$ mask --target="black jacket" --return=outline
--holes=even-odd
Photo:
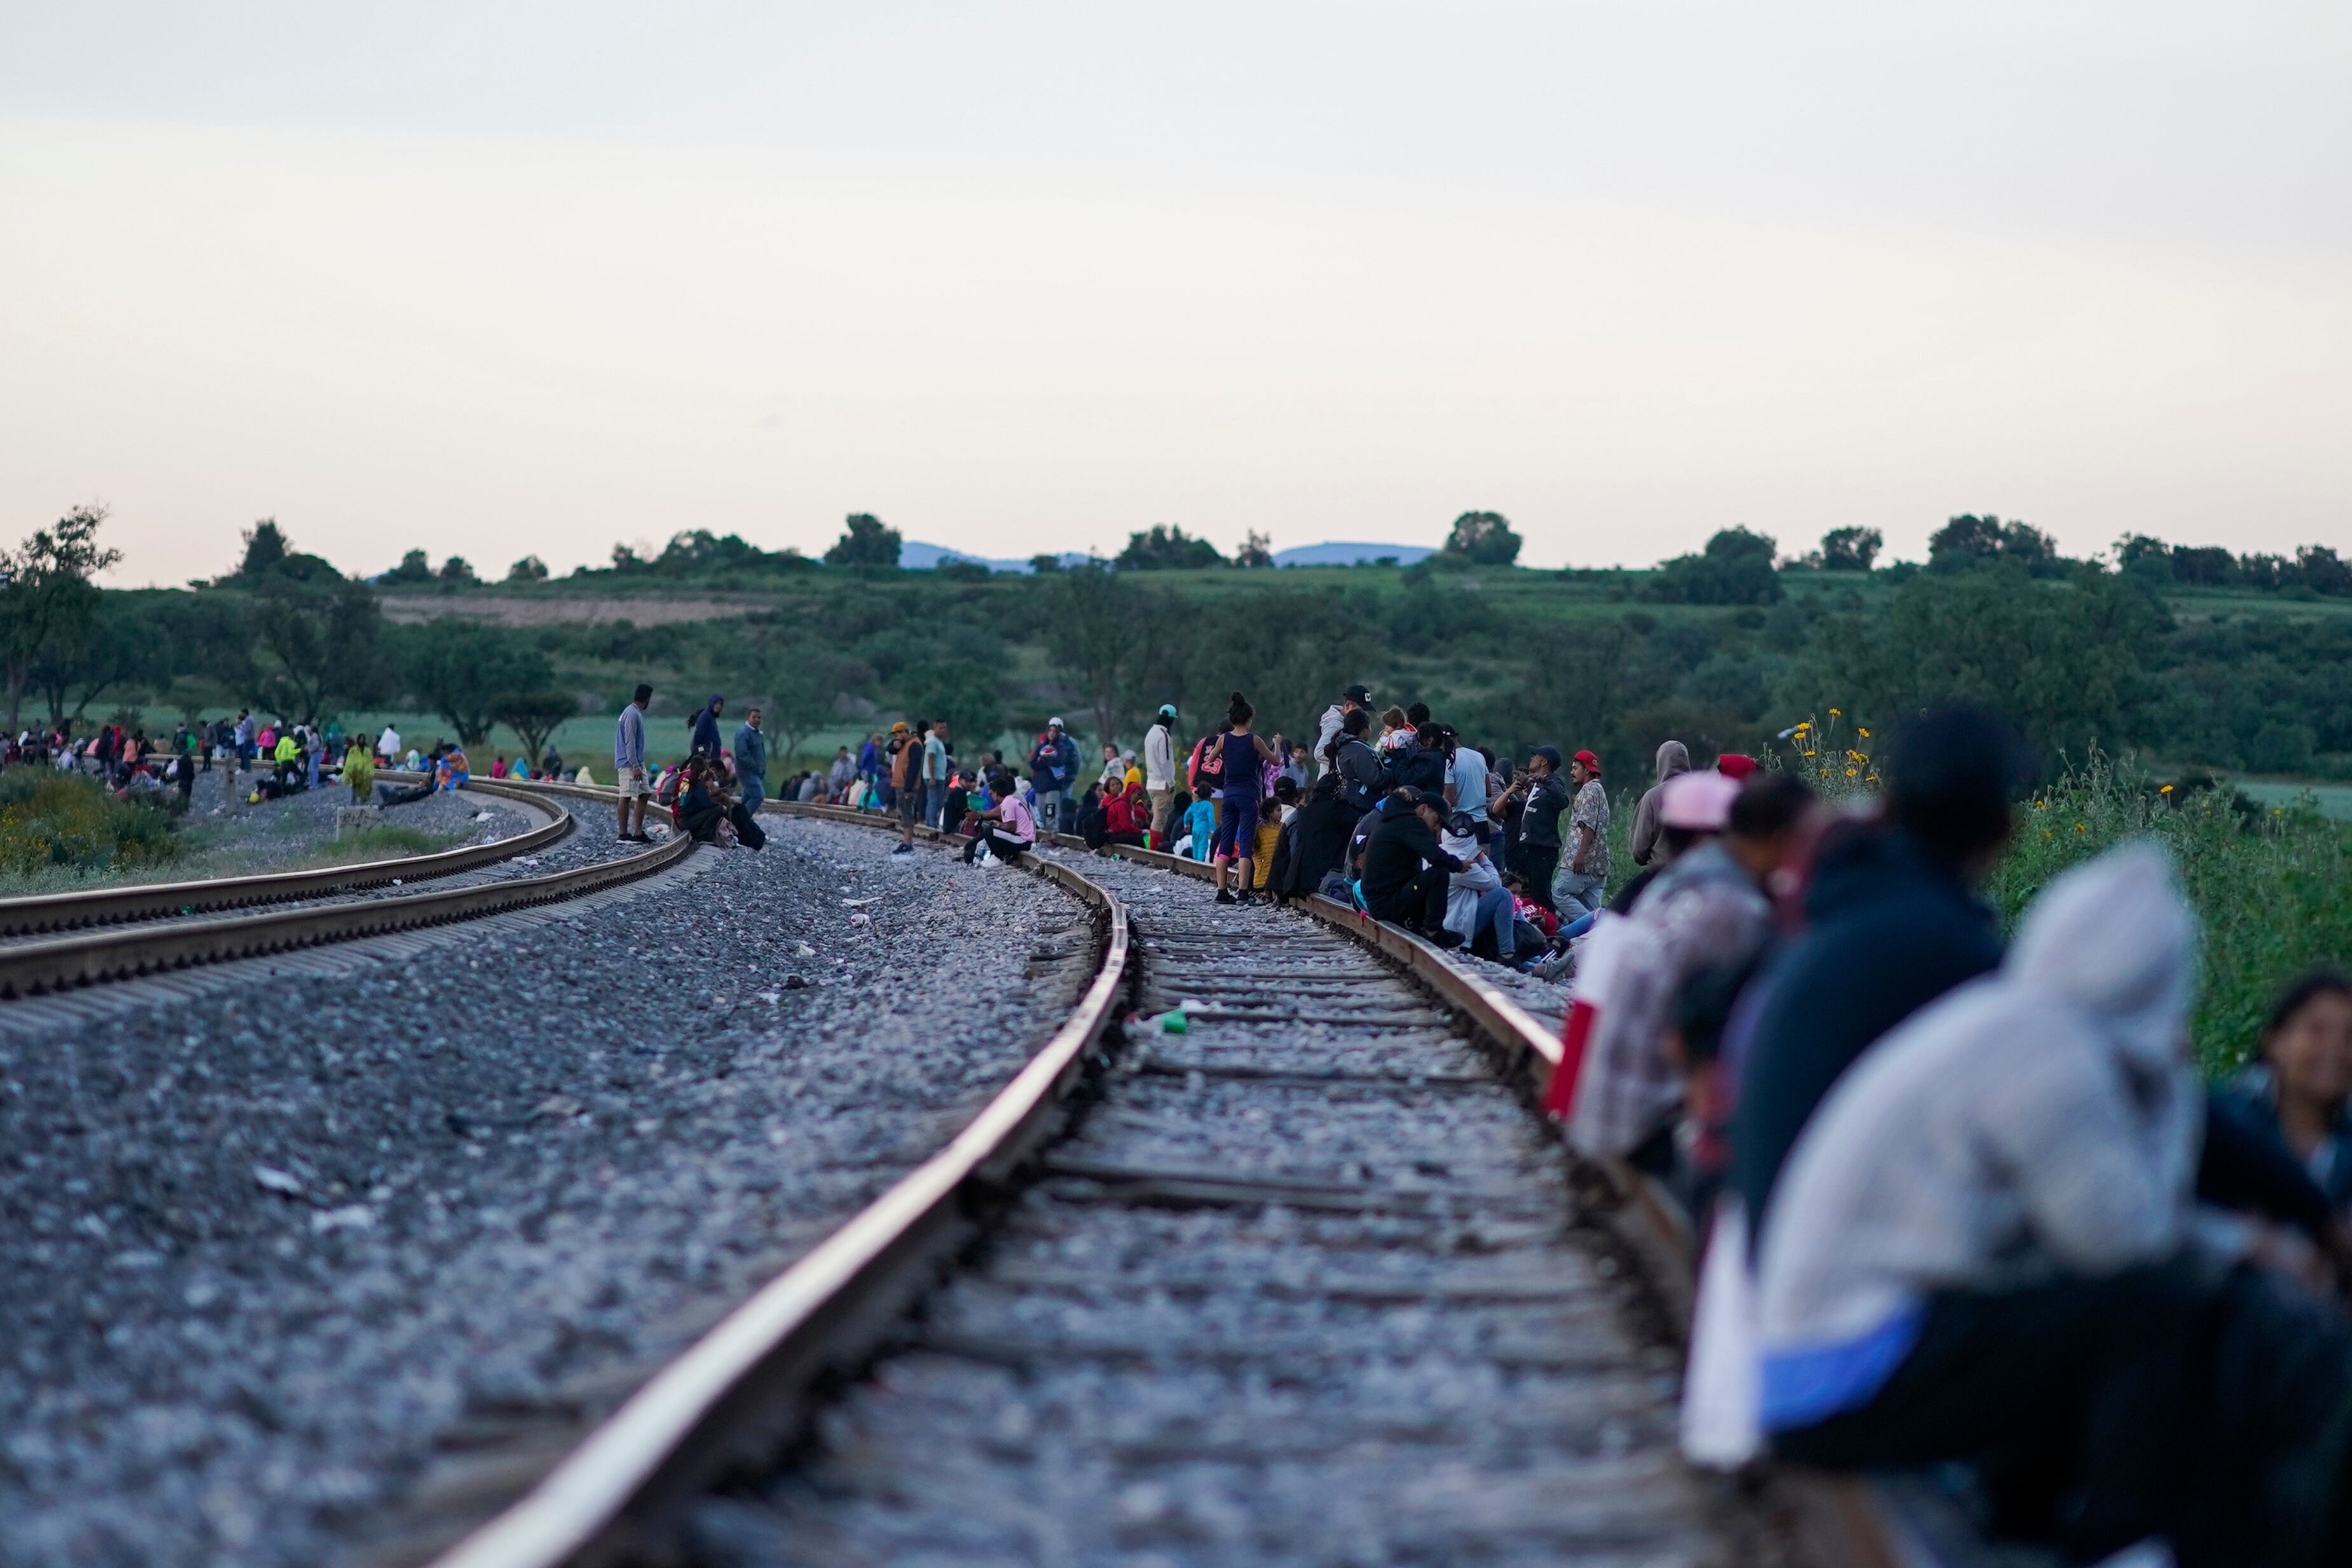
[[[1270,873],[1269,889],[1279,896],[1303,896],[1314,894],[1327,873],[1340,868],[1349,840],[1361,814],[1339,796],[1318,792],[1302,804],[1291,822],[1284,826]]]
[[[1867,826],[1826,845],[1806,900],[1810,928],[1782,949],[1756,983],[1763,988],[1742,1074],[1733,1129],[1733,1183],[1747,1201],[1751,1238],[1762,1235],[1772,1194],[1787,1156],[1815,1109],[1846,1069],[1889,1030],[1945,992],[1999,966],[2002,951],[1992,911],[1957,877],[1900,830]]]
[[[1383,764],[1383,776],[1388,789],[1412,786],[1434,798],[1442,800],[1444,783],[1445,758],[1442,751],[1423,748],[1416,745],[1391,754]]]
[[[1335,769],[1341,780],[1341,798],[1360,813],[1370,809],[1388,789],[1383,767],[1373,749],[1359,738],[1351,737],[1342,742],[1335,760]]]
[[[1363,852],[1361,883],[1367,905],[1378,907],[1404,894],[1425,864],[1436,865],[1450,873],[1463,872],[1465,864],[1442,849],[1435,836],[1413,810],[1392,810],[1382,814],[1370,834]]]

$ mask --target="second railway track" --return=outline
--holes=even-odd
[[[16,998],[407,930],[572,898],[664,870],[693,852],[693,841],[678,834],[641,852],[564,870],[462,886],[443,886],[327,903],[302,902],[478,871],[549,847],[573,831],[574,821],[557,796],[593,794],[572,787],[521,788],[478,783],[470,789],[530,804],[551,818],[538,828],[494,842],[396,860],[246,877],[96,890],[51,897],[0,901],[0,932],[67,932],[0,944],[0,998]],[[298,905],[251,914],[210,914],[271,903]]]
[[[1103,979],[1136,1019],[1185,1009],[1183,1031],[1139,1022],[1040,1155],[1020,1163],[1109,1009],[1098,994],[971,1132],[668,1367],[524,1500],[441,1560],[448,1568],[681,1559],[703,1564],[885,1563],[1760,1563],[1787,1555],[1786,1533],[1758,1508],[1727,1500],[1675,1457],[1672,1333],[1638,1262],[1579,1205],[1567,1153],[1526,1107],[1531,1029],[1473,980],[1383,960],[1395,937],[1267,909],[1232,911],[1162,867],[1054,852],[1053,875],[1092,892],[1115,912]],[[908,1317],[944,1243],[983,1238]],[[828,1404],[829,1380],[864,1369]]]

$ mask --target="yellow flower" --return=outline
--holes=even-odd
[[[2042,835],[2045,840],[2053,837],[2052,831],[2044,830]]]
[[[1853,768],[1848,768],[1844,771],[1846,777],[1851,779],[1858,777],[1858,770]]]
[[[1866,727],[1857,727],[1857,732],[1860,737],[1867,738],[1870,735],[1870,731]]]
[[[2168,794],[2172,792],[2175,787],[2169,783],[2161,787],[2159,790],[2159,794]]]
[[[1842,710],[1831,706],[1828,710],[1830,716],[1843,716]]]
[[[2078,821],[2075,825],[2075,831],[2079,832],[2084,832],[2087,831],[2086,824]]]

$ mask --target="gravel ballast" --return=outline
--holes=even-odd
[[[962,867],[937,850],[893,862],[884,834],[798,821],[776,823],[766,852],[730,852],[690,881],[531,929],[333,977],[292,977],[134,1011],[67,1037],[0,1040],[0,1502],[11,1563],[310,1563],[400,1552],[387,1542],[468,1523],[724,1311],[950,1137],[1065,1017],[1093,972],[1078,903],[1021,872]],[[591,813],[569,842],[608,841]]]

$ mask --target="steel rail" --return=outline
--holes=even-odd
[[[794,1417],[814,1376],[869,1344],[909,1296],[923,1265],[944,1256],[969,1233],[966,1204],[1003,1182],[1044,1136],[1128,986],[1130,935],[1125,906],[1106,889],[1069,869],[1038,859],[1034,868],[1105,915],[1101,967],[1070,1018],[1028,1063],[952,1141],[763,1288],[646,1384],[524,1497],[436,1560],[437,1568],[535,1568],[606,1561],[636,1542],[637,1533],[721,1469],[749,1431],[774,1432]],[[779,814],[834,816],[836,810],[775,801],[765,808]],[[896,825],[842,810],[838,816],[875,828]]]
[[[696,841],[680,833],[645,852],[571,870],[458,888],[216,920],[173,923],[0,947],[0,997],[17,997],[173,968],[222,962],[499,914],[519,908],[572,899],[660,872],[692,852]]]
[[[1023,1128],[1034,1144],[1045,1106],[1036,1082],[1044,1054],[952,1145],[854,1218],[666,1368],[579,1446],[530,1494],[432,1563],[431,1568],[588,1568],[624,1554],[697,1479],[714,1476],[734,1448],[727,1421],[751,1421],[769,1437],[787,1429],[802,1411],[809,1381],[886,1332],[866,1311],[910,1298],[909,1266],[940,1254],[922,1244],[989,1153],[975,1134],[1025,1084],[1033,1104]],[[1501,988],[1455,964],[1426,939],[1318,894],[1298,904],[1310,917],[1388,956],[1463,1013],[1538,1106],[1563,1052],[1555,1033]],[[1836,1568],[1947,1568],[1873,1482],[1774,1469],[1767,1479],[1818,1561]],[[1570,1147],[1570,1157],[1603,1188],[1609,1200],[1599,1218],[1629,1252],[1679,1337],[1687,1337],[1693,1292],[1692,1236],[1653,1181],[1622,1162]],[[1066,1053],[1055,1091],[1075,1076],[1081,1051],[1103,1026],[1089,1009],[1106,998],[1107,971],[1046,1051]],[[897,819],[842,807],[768,800],[761,810],[891,831]],[[1211,866],[1162,852],[1117,844],[1100,852],[1203,882],[1214,881]],[[1035,869],[1087,891],[1112,910],[1118,942],[1127,943],[1124,906],[1106,890],[1056,862],[1032,856]],[[1000,1176],[1019,1165],[1020,1153],[1005,1146],[988,1164]],[[1087,852],[1083,839],[1050,833],[1051,846]],[[562,784],[564,792],[611,800],[611,789]],[[964,837],[919,826],[918,837],[958,844]]]
[[[436,878],[491,864],[553,844],[574,830],[573,816],[560,803],[491,781],[469,782],[468,789],[517,800],[554,813],[552,820],[509,838],[422,855],[290,872],[82,890],[60,894],[0,898],[0,935],[62,930],[299,899],[331,893]]]

